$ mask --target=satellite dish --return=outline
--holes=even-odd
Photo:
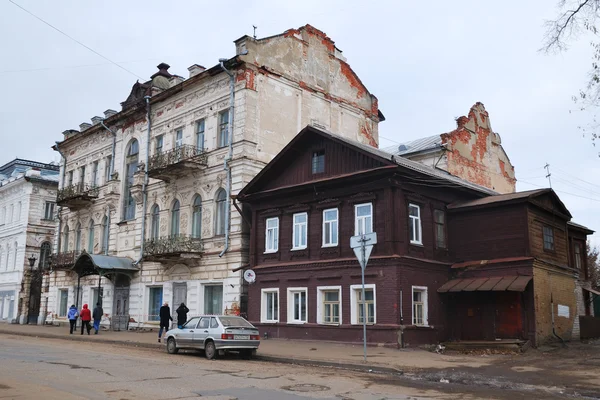
[[[245,281],[251,284],[255,282],[256,278],[256,276],[253,270],[249,269],[245,271],[243,277]]]

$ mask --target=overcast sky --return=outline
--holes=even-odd
[[[187,77],[187,67],[195,63],[210,67],[220,58],[234,56],[233,40],[252,32],[252,25],[257,25],[259,38],[309,23],[330,35],[371,93],[377,96],[387,120],[380,124],[381,147],[454,129],[456,117],[466,114],[474,102],[483,101],[489,113],[493,129],[501,135],[504,147],[516,169],[520,191],[548,185],[543,166],[549,162],[553,186],[578,222],[600,231],[600,144],[596,149],[577,127],[591,118],[577,111],[571,99],[584,84],[591,57],[587,39],[582,39],[563,54],[549,55],[538,52],[543,40],[544,21],[556,15],[555,0],[486,2],[478,1],[335,1],[309,0],[293,2],[277,0],[233,2],[179,1],[106,1],[98,2],[13,0],[17,3],[133,73],[128,73],[57,32],[9,2],[2,0],[0,4],[0,78],[3,94],[0,99],[0,164],[18,157],[44,161],[59,161],[59,156],[50,149],[54,141],[62,140],[62,131],[73,128],[110,108],[118,110],[138,76],[147,79],[162,60],[171,65],[170,72]],[[600,234],[594,235],[594,242],[600,245]]]

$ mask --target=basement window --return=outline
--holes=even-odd
[[[543,246],[544,250],[554,251],[554,233],[553,228],[552,228],[548,226],[544,226],[543,229]]]
[[[312,173],[315,174],[322,173],[324,172],[325,152],[324,150],[318,150],[320,151],[313,152],[312,159]]]

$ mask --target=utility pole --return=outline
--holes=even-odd
[[[549,187],[552,188],[551,181],[550,165],[547,162],[546,165],[543,167],[545,168],[547,173],[546,178],[548,178],[549,183]]]

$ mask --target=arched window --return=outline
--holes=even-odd
[[[46,241],[47,242],[43,242],[40,248],[40,253],[38,267],[42,269],[43,270],[47,270],[49,267],[49,261],[51,253],[51,243]]]
[[[151,227],[150,238],[153,239],[157,239],[159,238],[160,228],[160,209],[159,207],[156,203],[151,209]]]
[[[88,228],[88,244],[87,249],[88,253],[93,254],[94,252],[94,240],[95,238],[94,223],[93,219],[91,219]]]
[[[171,236],[175,236],[179,235],[180,212],[180,202],[177,200],[174,201],[171,211]]]
[[[224,189],[219,189],[216,196],[216,205],[215,228],[215,235],[224,235],[226,227],[225,221],[226,205],[226,193]]]
[[[201,238],[202,220],[202,200],[199,194],[194,197],[193,205],[192,226],[192,238]]]
[[[15,252],[14,250],[13,268],[15,271],[17,266],[18,252],[18,244],[16,241],[14,244]]]
[[[135,218],[135,201],[131,194],[131,188],[133,185],[133,178],[138,166],[138,160],[139,146],[138,141],[134,139],[129,145],[126,155],[125,178],[125,187],[123,213],[124,220],[130,220]]]
[[[3,250],[1,245],[0,248],[0,270],[1,270],[4,263],[2,262],[4,261],[3,258],[3,253],[4,255]]]
[[[22,202],[20,200],[17,205],[15,221],[18,223],[20,222],[22,206]]]
[[[79,222],[76,226],[75,237],[75,251],[78,252],[81,250],[81,233],[82,235],[81,229],[81,225]]]
[[[11,247],[10,244],[7,244],[6,253],[7,251],[6,258],[6,270],[10,269],[9,268],[10,262],[11,251]]]
[[[108,215],[103,217],[102,224],[102,253],[105,254],[108,252],[109,237],[110,229],[110,219]]]
[[[68,245],[69,239],[69,229],[68,225],[65,224],[65,227],[63,233],[63,242],[62,244],[63,248],[63,252],[68,252],[69,248],[69,243]]]

